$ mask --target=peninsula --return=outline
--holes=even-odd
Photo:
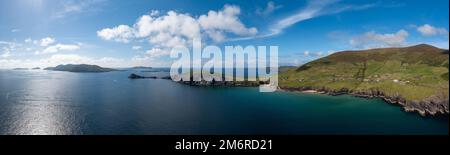
[[[449,51],[424,44],[414,46],[401,48],[385,48],[356,51],[347,51],[339,52],[323,58],[305,64],[297,68],[289,69],[279,74],[280,89],[292,91],[313,91],[326,94],[336,95],[348,94],[360,97],[370,98],[379,97],[389,103],[401,105],[405,111],[414,111],[423,115],[449,114]]]

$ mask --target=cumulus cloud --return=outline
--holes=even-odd
[[[50,37],[45,37],[47,38],[43,38],[39,40],[34,40],[30,38],[25,39],[24,42],[27,43],[33,43],[33,44],[45,47],[50,45],[56,42],[56,40],[54,38]]]
[[[240,13],[240,8],[236,6],[229,5],[225,5],[225,7],[220,11],[209,11],[207,15],[201,15],[198,20],[199,23],[202,28],[207,32],[213,32],[210,34],[216,34],[214,35],[222,34],[225,32],[230,32],[239,35],[243,36],[248,35],[253,35],[257,33],[257,29],[253,27],[252,28],[248,28],[239,20],[238,16]],[[213,39],[215,38],[217,39],[217,35],[216,37],[212,37]]]
[[[427,24],[425,24],[425,25],[417,27],[417,31],[418,31],[424,36],[428,36],[443,35],[447,35],[448,37],[448,33],[449,34],[447,29],[443,28],[434,27],[434,26]]]
[[[41,52],[38,51],[34,53],[36,54],[42,54],[55,53],[61,51],[71,51],[80,49],[81,48],[77,45],[63,44],[57,44],[53,46],[50,46],[46,48]]]
[[[166,56],[170,55],[170,51],[168,50],[166,50],[158,48],[152,48],[152,49],[147,51],[146,53],[149,57],[153,58],[158,57]]]
[[[102,30],[98,31],[97,30],[97,35],[101,38],[105,40],[115,40],[113,41],[128,43],[130,39],[132,39],[134,36],[133,29],[130,27],[126,25],[119,25],[119,26],[112,28],[106,28]]]
[[[22,46],[22,45],[15,42],[1,41],[0,42],[1,52],[0,57],[3,58],[7,58],[12,56],[12,52],[17,50],[17,48]]]
[[[37,43],[41,46],[45,46],[43,47],[48,46],[52,44],[55,43],[55,39],[50,37],[45,37],[47,38],[42,38],[39,42],[35,42]]]
[[[38,40],[34,40],[30,38],[25,39],[24,42],[28,44],[33,44],[37,46],[38,47],[27,47],[23,49],[26,51],[34,51],[34,54],[37,55],[43,54],[56,53],[62,51],[72,51],[80,49],[83,44],[84,43],[70,44],[66,44],[58,43],[55,38],[50,37],[46,37]]]
[[[97,35],[104,40],[108,40],[127,43],[134,39],[139,40],[145,39],[155,48],[150,50],[153,55],[159,55],[155,53],[158,52],[169,51],[169,49],[178,45],[182,45],[187,46],[196,38],[210,39],[216,42],[221,42],[226,40],[230,37],[239,36],[247,36],[254,35],[258,32],[256,28],[246,26],[240,21],[238,16],[241,11],[238,6],[230,5],[225,5],[222,10],[216,11],[211,10],[206,14],[196,17],[186,13],[179,13],[175,11],[168,11],[165,15],[160,15],[159,11],[152,10],[148,15],[144,15],[139,18],[133,26],[121,25],[111,28],[107,28],[97,31]]]
[[[106,40],[112,40],[125,42],[132,38],[147,38],[151,44],[161,47],[172,47],[176,45],[184,45],[191,42],[193,38],[206,36],[215,41],[221,41],[225,40],[227,32],[228,33],[241,36],[246,35],[252,35],[257,33],[257,29],[253,27],[248,29],[239,19],[238,16],[240,13],[240,8],[232,5],[225,5],[223,9],[219,11],[209,11],[207,15],[202,15],[196,18],[188,14],[178,13],[175,11],[169,11],[166,15],[160,16],[158,11],[153,11],[148,15],[144,15],[139,18],[132,28],[123,24],[114,28],[108,28],[98,31],[98,36]]]
[[[355,37],[350,40],[350,44],[355,47],[358,48],[366,48],[387,47],[395,47],[404,46],[406,43],[406,39],[409,35],[409,33],[402,29],[395,33],[392,33],[380,34],[373,31],[367,32],[364,34],[360,36]]]

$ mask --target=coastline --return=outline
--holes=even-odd
[[[305,93],[308,94],[324,94],[333,96],[346,95],[350,95],[356,97],[372,99],[373,98],[379,98],[389,104],[393,104],[401,106],[405,112],[416,112],[424,117],[429,116],[445,115],[449,115],[449,102],[448,98],[441,96],[433,96],[421,101],[409,101],[403,98],[402,98],[400,94],[396,94],[392,96],[388,96],[384,93],[378,90],[365,91],[361,91],[355,92],[345,88],[338,90],[331,90],[324,88],[317,89],[310,87],[293,88],[291,87],[279,87],[279,90],[285,91]]]
[[[282,91],[297,92],[308,94],[323,94],[333,96],[346,95],[350,95],[354,97],[365,98],[370,99],[375,98],[379,98],[388,104],[392,104],[401,106],[405,112],[415,112],[419,114],[424,117],[430,116],[445,115],[449,115],[449,101],[448,97],[442,96],[433,96],[421,101],[410,101],[403,98],[398,93],[391,96],[385,95],[385,93],[381,91],[377,90],[363,91],[353,91],[349,89],[345,88],[338,90],[333,90],[324,88],[304,87],[278,87],[278,91]],[[205,87],[257,87],[261,84],[266,84],[267,82],[260,81],[256,82],[240,81],[218,81],[214,82],[198,81],[180,81],[176,83],[192,86]],[[171,79],[169,78],[162,78],[165,79]]]

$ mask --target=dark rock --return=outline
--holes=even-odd
[[[158,77],[154,76],[149,77],[141,76],[133,73],[129,75],[128,78],[133,79],[158,79],[156,78]]]

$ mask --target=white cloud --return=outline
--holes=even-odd
[[[198,20],[200,25],[204,30],[208,32],[212,31],[213,32],[208,34],[213,34],[216,36],[210,37],[213,39],[218,38],[217,35],[224,32],[230,32],[234,34],[242,36],[249,35],[254,35],[258,32],[256,28],[252,27],[253,28],[248,28],[239,20],[238,16],[240,13],[240,8],[236,6],[229,5],[225,5],[222,11],[209,11],[207,15],[201,15]],[[218,41],[220,40],[215,40]]]
[[[38,51],[34,53],[36,54],[42,54],[55,53],[61,51],[71,51],[80,49],[81,48],[77,45],[63,44],[57,44],[53,46],[50,46],[45,49],[41,52]]]
[[[55,39],[50,37],[45,37],[47,38],[44,38],[39,41],[39,45],[42,46],[46,47],[47,46],[51,45],[51,44],[55,43]]]
[[[425,25],[417,27],[417,31],[418,31],[424,36],[428,36],[443,35],[447,35],[447,37],[449,33],[448,33],[447,29],[443,28],[438,28],[428,24],[425,24]]]
[[[132,50],[138,50],[142,48],[141,46],[132,46]]]
[[[5,50],[4,49],[3,54],[0,55],[0,57],[5,58],[10,57],[11,56],[11,52],[9,50]]]
[[[305,51],[304,54],[304,56],[309,56],[310,51],[309,53],[309,51]]]
[[[350,40],[350,44],[353,46],[357,48],[366,48],[387,47],[395,47],[404,46],[406,43],[406,39],[409,35],[409,33],[402,29],[395,33],[379,34],[374,31],[367,32],[364,34],[360,36],[355,37]]]
[[[152,49],[147,51],[146,53],[149,57],[153,58],[158,57],[166,56],[170,55],[170,51],[168,50],[166,50],[158,48],[152,48]]]
[[[23,41],[26,43],[32,43],[34,41],[30,38],[28,38]]]
[[[205,15],[201,15],[197,18],[189,14],[178,13],[175,11],[169,11],[164,15],[160,15],[159,11],[152,10],[148,15],[141,16],[133,26],[121,25],[114,28],[106,28],[97,32],[97,35],[103,39],[121,42],[128,42],[132,39],[147,39],[150,44],[156,48],[167,49],[179,45],[186,45],[192,42],[194,38],[199,38],[206,37],[218,42],[226,40],[229,36],[247,36],[257,34],[257,29],[253,27],[248,29],[239,19],[240,9],[238,6],[229,5],[225,5],[223,9],[218,11],[210,11]]]
[[[2,46],[2,50],[0,56],[2,58],[7,58],[12,56],[12,52],[16,51],[16,50],[22,46],[22,45],[15,42],[1,41],[0,42],[0,46]]]
[[[273,12],[278,9],[282,8],[282,6],[280,5],[276,5],[273,1],[269,1],[267,4],[266,8],[264,10],[258,9],[256,10],[256,14],[263,16],[265,16],[272,13]]]
[[[1,44],[10,46],[16,44],[14,42],[2,41],[0,41],[0,46]]]
[[[112,40],[120,42],[128,43],[130,39],[132,39],[134,36],[133,29],[130,27],[126,25],[119,25],[119,26],[112,28],[108,28],[98,31],[97,30],[97,35],[103,39],[106,40]]]
[[[140,18],[134,26],[136,30],[136,37],[141,38],[147,38],[151,44],[160,47],[172,47],[178,45],[185,45],[191,41],[196,37],[200,37],[200,27],[198,23],[194,18],[187,14],[179,14],[174,11],[169,11],[166,15],[158,17],[153,16],[149,15],[145,15]]]

